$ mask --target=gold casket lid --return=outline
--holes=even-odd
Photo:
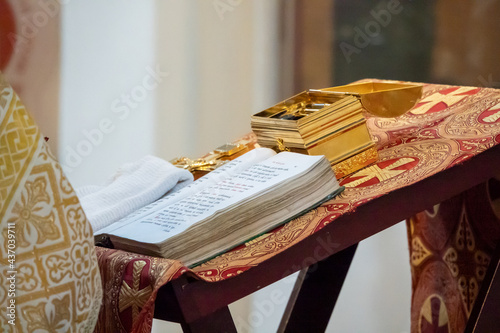
[[[319,94],[343,96],[344,95],[350,95],[355,96],[360,99],[364,109],[373,115],[387,118],[400,116],[412,108],[420,100],[422,93],[422,86],[414,84],[383,82],[372,81],[370,82],[356,83],[340,86],[321,89],[308,90]]]

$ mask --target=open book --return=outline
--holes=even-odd
[[[322,156],[312,156],[287,152],[276,154],[273,150],[265,148],[257,148],[222,166],[177,192],[170,194],[116,222],[96,232],[96,241],[109,240],[114,247],[133,252],[179,260],[188,266],[201,262],[228,250],[278,226],[331,198],[342,191],[328,160]]]

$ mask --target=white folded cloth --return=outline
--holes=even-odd
[[[167,193],[176,191],[187,185],[193,181],[193,176],[189,171],[175,167],[169,162],[154,156],[146,156],[138,161],[125,164],[109,179],[102,185],[89,185],[76,189],[76,193],[80,201],[84,211],[93,228],[94,232],[105,227],[144,206],[158,199]]]

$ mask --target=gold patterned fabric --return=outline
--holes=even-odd
[[[75,194],[35,123],[16,94],[0,75],[0,210],[2,238],[0,276],[0,319],[2,332],[93,332],[102,298],[101,282],[94,248],[92,231]]]
[[[96,247],[102,277],[104,294],[102,306],[95,332],[122,333],[129,332],[146,333],[151,331],[154,308],[154,301],[159,288],[171,280],[179,276],[188,270],[180,262],[167,259],[145,256],[122,251]]]
[[[190,270],[200,279],[211,282],[221,281],[243,273],[313,234],[342,215],[354,212],[357,208],[373,199],[400,188],[407,186],[460,163],[500,143],[500,91],[496,89],[425,84],[421,101],[410,111],[398,118],[379,118],[366,115],[368,127],[377,147],[379,158],[376,163],[342,180],[346,190],[338,197],[296,219],[253,241],[221,255]],[[163,270],[157,275],[149,269],[148,263],[154,258],[133,255],[117,250],[107,250],[106,257],[118,256],[121,262],[110,266],[106,260],[99,259],[105,288],[105,303],[116,306],[114,319],[119,323],[103,322],[101,327],[112,327],[106,332],[112,332],[114,325],[121,325],[126,332],[133,328],[125,322],[118,304],[133,304],[125,290],[118,295],[110,286],[118,290],[123,287],[127,289],[134,285],[124,268],[133,269],[135,260],[144,260],[147,264],[141,266],[143,276],[148,276],[150,288],[138,287],[150,296],[141,295],[141,299],[148,299],[143,303],[137,303],[137,310],[131,310],[132,316],[136,313],[146,320],[150,320],[160,279],[165,282],[188,270],[179,263],[172,262],[166,263],[173,266],[167,279]],[[416,261],[422,265],[432,253],[433,249],[421,241],[410,238]],[[425,298],[423,303],[432,307],[435,301]],[[336,246],[327,242],[323,244],[327,252],[329,246]],[[449,262],[454,255],[451,251],[447,256]],[[136,324],[136,318],[128,321]],[[479,262],[485,258],[478,256]],[[150,311],[146,316],[142,311]]]
[[[495,204],[500,198],[500,181],[493,178],[488,181],[415,215],[407,221],[409,237],[410,259],[412,274],[413,295],[412,300],[412,332],[418,333],[447,332],[463,332],[487,270],[493,252],[500,239],[500,211],[496,212]]]

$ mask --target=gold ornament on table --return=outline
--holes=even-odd
[[[277,141],[277,146],[275,147],[275,151],[279,152],[286,151],[290,151],[290,149],[285,146],[284,141],[283,139],[279,138],[275,141]]]
[[[205,160],[204,158],[192,159],[185,157],[180,157],[172,160],[169,162],[177,167],[185,169],[191,172],[200,171],[212,171],[226,162],[227,161]]]
[[[418,85],[389,82],[368,81],[349,85],[320,89],[310,89],[289,98],[251,117],[251,127],[257,138],[258,145],[271,148],[277,151],[289,151],[312,155],[325,155],[340,178],[352,173],[377,161],[378,154],[366,124],[366,120],[363,113],[365,111],[376,117],[394,117],[401,116],[415,105],[421,96],[422,86]]]
[[[185,157],[180,157],[169,160],[174,166],[188,170],[196,176],[200,176],[208,172],[212,171],[249,150],[246,144],[234,144],[228,143],[218,147],[206,155],[202,158],[192,159]]]

